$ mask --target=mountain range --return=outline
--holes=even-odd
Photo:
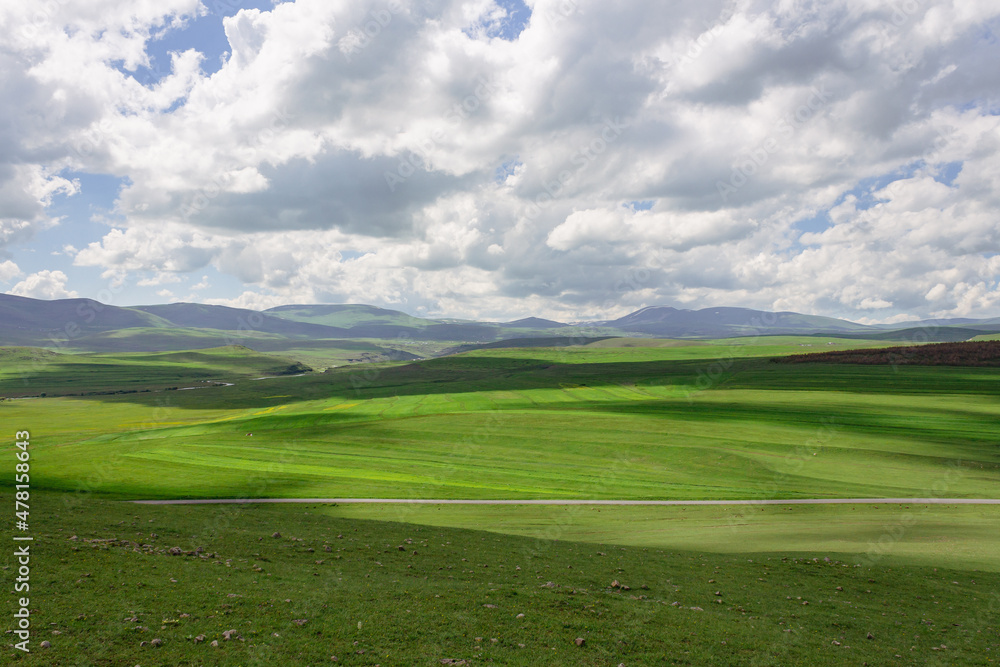
[[[252,340],[272,349],[290,341],[379,339],[383,345],[421,341],[447,341],[465,345],[486,344],[494,346],[507,339],[530,339],[534,342],[551,338],[566,341],[617,336],[679,338],[715,338],[762,335],[815,335],[886,340],[955,341],[1000,332],[1000,318],[935,320],[888,325],[866,325],[840,319],[789,312],[772,312],[733,307],[720,307],[692,310],[653,305],[613,320],[567,323],[534,317],[505,322],[480,322],[463,320],[419,318],[399,311],[360,304],[285,305],[262,311],[192,303],[121,307],[86,299],[41,300],[0,293],[0,345],[24,345],[92,351],[146,351],[192,349]]]

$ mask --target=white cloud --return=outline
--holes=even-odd
[[[75,263],[157,284],[212,267],[245,283],[239,305],[312,301],[364,301],[454,315],[521,316],[527,307],[549,316],[611,315],[650,303],[731,304],[890,319],[904,313],[997,314],[1000,241],[1000,119],[988,108],[1000,89],[1000,44],[982,37],[1000,18],[997,3],[931,0],[906,8],[863,2],[740,3],[576,0],[536,0],[528,27],[513,42],[494,38],[504,12],[490,0],[383,3],[307,0],[279,3],[271,11],[243,10],[224,21],[232,55],[219,71],[205,76],[196,50],[173,55],[171,75],[147,88],[115,69],[147,63],[146,39],[205,10],[194,0],[155,4],[84,3],[34,24],[30,2],[8,3],[0,13],[13,52],[32,67],[8,67],[0,85],[12,121],[0,140],[16,147],[0,166],[0,252],[22,243],[51,220],[44,209],[55,193],[72,194],[78,185],[60,175],[60,167],[126,176],[114,229],[75,253]],[[827,214],[830,227],[802,234],[795,223]],[[943,164],[963,163],[953,183],[942,176]],[[649,211],[622,206],[637,199],[656,202]],[[206,281],[192,288],[213,298]]]
[[[0,283],[7,283],[19,276],[23,273],[14,261],[6,260],[0,263]]]
[[[9,294],[39,299],[52,299],[75,298],[79,296],[75,291],[66,289],[67,275],[61,271],[43,270],[29,275],[9,290]]]

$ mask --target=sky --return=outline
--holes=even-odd
[[[8,0],[0,5],[0,292],[39,298],[89,297],[118,306],[186,301],[263,309],[288,303],[367,303],[425,316],[510,319],[532,315],[567,321],[613,318],[652,304],[694,309],[726,305],[827,315],[863,322],[897,322],[924,317],[1000,317],[1000,4],[993,0],[774,0],[524,0],[132,0]]]

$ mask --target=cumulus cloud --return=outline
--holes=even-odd
[[[989,1],[936,0],[904,6],[865,2],[633,1],[535,0],[526,27],[513,40],[499,37],[507,13],[492,0],[283,2],[269,11],[241,10],[223,22],[231,54],[219,71],[206,75],[196,49],[173,54],[169,76],[146,87],[126,73],[148,62],[147,42],[204,12],[196,0],[155,4],[95,2],[35,22],[28,3],[7,3],[0,24],[11,35],[8,55],[32,66],[0,68],[0,85],[13,122],[0,131],[0,144],[13,147],[0,161],[0,253],[54,222],[45,212],[54,193],[73,194],[78,187],[60,168],[128,177],[118,197],[115,227],[77,252],[74,263],[158,285],[211,266],[244,282],[247,290],[231,304],[264,306],[297,301],[363,301],[439,314],[499,317],[533,312],[555,317],[613,316],[648,304],[741,305],[887,320],[901,315],[1000,314],[997,256],[1000,243],[1000,118],[997,114],[1000,7]]]
[[[18,266],[13,261],[7,260],[0,263],[0,282],[4,283],[8,283],[15,278],[23,274]]]
[[[79,296],[76,292],[65,288],[68,278],[64,272],[58,271],[43,270],[32,274],[16,284],[8,293],[15,295],[39,299],[54,299],[75,298]]]

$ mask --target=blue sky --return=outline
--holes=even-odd
[[[729,305],[805,312],[879,323],[927,317],[1000,316],[1000,140],[999,7],[929,0],[899,12],[844,2],[765,3],[685,2],[569,0],[390,0],[262,2],[167,0],[154,5],[112,0],[61,7],[59,13],[19,0],[0,8],[3,101],[0,150],[0,290],[34,298],[92,297],[127,305],[184,300],[262,308],[297,302],[364,302],[424,315],[509,319],[530,315],[566,320],[613,317],[651,304],[690,307]]]

